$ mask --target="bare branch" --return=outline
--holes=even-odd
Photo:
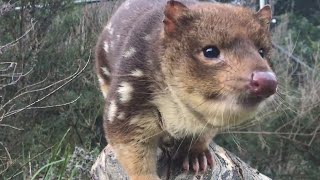
[[[291,53],[287,51],[287,50],[280,46],[274,43],[271,44],[283,54],[289,57],[295,61],[296,62],[302,65],[307,69],[311,71],[313,71],[313,69],[301,60],[295,56]]]
[[[23,38],[32,30],[34,30],[34,27],[37,22],[33,22],[33,18],[31,21],[31,27],[21,36],[15,40],[9,43],[2,46],[0,46],[0,55],[4,53],[6,50],[15,45]]]
[[[47,106],[33,107],[26,108],[29,110],[32,109],[43,109],[56,107],[60,107],[72,104],[76,102],[81,96],[82,95],[79,96],[75,99],[69,102],[61,104]]]
[[[15,127],[10,125],[4,124],[0,124],[0,127],[9,127],[13,129],[15,129],[20,131],[24,130],[23,129]],[[1,173],[0,172],[0,174],[1,174]]]
[[[61,82],[65,82],[47,94],[40,98],[36,100],[22,108],[8,111],[9,112],[4,112],[0,120],[1,122],[3,119],[18,113],[23,111],[29,109],[37,108],[38,109],[42,107],[31,107],[34,105],[46,99],[57,92],[59,90],[64,87],[76,78],[85,70],[88,65],[90,61],[91,56],[91,52],[90,51],[90,55],[86,63],[83,68],[79,70],[79,69],[73,74],[70,76],[62,80],[58,81],[43,88],[38,89],[30,91],[25,92],[18,95],[10,100],[1,107],[0,106],[0,110],[4,111],[4,108],[14,100],[26,94],[33,92],[42,91],[48,88],[60,83]],[[60,106],[64,105],[64,104],[59,104],[61,105],[47,106],[48,107],[53,107]],[[65,105],[72,103],[76,101],[79,97],[77,99],[68,103],[64,103],[66,104]]]
[[[1,171],[0,170],[0,174],[1,174],[7,170],[13,163],[11,156],[8,150],[3,144],[1,141],[0,144],[4,149],[6,153],[6,158],[7,156],[8,160],[6,160],[6,162],[4,166],[6,167]]]

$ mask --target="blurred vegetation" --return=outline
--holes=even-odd
[[[84,5],[74,4],[72,0],[38,0],[10,1],[0,0],[0,8],[6,6],[7,10],[0,9],[0,179],[87,179],[90,168],[96,156],[106,143],[102,136],[101,130],[103,99],[98,89],[93,66],[93,52],[96,40],[104,25],[116,7],[115,3],[111,2]],[[256,119],[242,126],[224,132],[216,138],[217,143],[235,153],[263,173],[275,179],[318,179],[320,163],[320,61],[319,56],[320,52],[319,1],[309,1],[293,0],[291,4],[278,0],[274,6],[277,23],[272,29],[274,42],[305,63],[308,67],[296,62],[286,54],[278,50],[274,49],[273,63],[280,82],[278,94],[268,103],[267,108],[261,110]],[[22,7],[14,11],[11,7]],[[252,0],[242,2],[252,3]]]
[[[27,0],[18,2],[9,1],[16,7],[22,8],[10,11],[2,15],[0,19],[0,45],[5,45],[14,41],[13,46],[8,47],[1,55],[1,62],[13,62],[5,72],[13,77],[1,78],[0,131],[0,179],[25,179],[45,177],[51,177],[52,174],[69,175],[71,171],[78,175],[71,167],[70,172],[56,172],[65,167],[75,155],[75,147],[80,147],[96,154],[105,144],[100,145],[102,135],[97,125],[101,122],[101,117],[103,105],[103,100],[97,87],[93,66],[93,51],[95,43],[102,26],[108,18],[106,12],[99,12],[103,8],[111,8],[104,6],[99,8],[96,4],[88,5],[75,5],[72,0],[60,0],[56,1],[46,0]],[[86,171],[89,171],[93,158],[87,165]],[[49,164],[36,175],[35,172]],[[20,36],[24,36],[19,41],[15,42]],[[82,169],[78,165],[73,168]],[[4,86],[11,82],[11,86]]]
[[[279,79],[279,88],[277,94],[272,101],[267,104],[266,108],[262,109],[254,121],[234,130],[230,130],[220,135],[217,139],[217,143],[238,154],[237,155],[265,174],[275,179],[319,179],[320,157],[320,70],[320,33],[319,18],[316,18],[320,12],[320,1],[308,1],[296,0],[288,2],[278,0],[274,7],[275,18],[278,24],[272,25],[273,43],[281,47],[304,64],[299,63],[285,53],[275,48],[272,61],[274,69]]]

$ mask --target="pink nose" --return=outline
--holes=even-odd
[[[266,72],[256,71],[252,73],[251,80],[249,86],[249,90],[250,94],[257,96],[264,97],[266,98],[270,96],[276,92],[277,84],[277,80],[273,72]]]

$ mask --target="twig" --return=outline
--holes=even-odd
[[[0,124],[0,127],[9,127],[13,129],[15,129],[20,131],[24,130],[23,129],[15,127],[10,125],[4,124]]]
[[[68,105],[72,104],[78,100],[81,96],[80,94],[77,98],[69,102],[61,104],[47,106],[33,107],[26,108],[29,110],[32,109],[44,109],[48,108],[59,107]]]
[[[6,87],[7,86],[13,85],[17,83],[22,77],[26,76],[32,72],[33,68],[32,68],[27,72],[23,74],[24,73],[15,73],[16,69],[16,65],[18,64],[14,63],[15,65],[14,64],[14,69],[12,74],[0,74],[0,77],[11,77],[12,81],[10,83],[4,84],[0,84],[0,89],[2,89]],[[14,77],[17,77],[17,79],[14,79]]]
[[[32,168],[31,159],[30,161],[31,157],[30,151],[29,150],[29,157],[28,155],[29,163],[29,176],[32,177]]]
[[[13,46],[19,41],[27,35],[30,31],[34,29],[34,27],[37,22],[32,23],[34,22],[32,22],[34,20],[31,20],[31,26],[24,34],[15,40],[9,43],[2,46],[0,46],[0,55],[3,54],[4,51],[9,48]]]
[[[6,166],[6,168],[2,171],[0,173],[1,174],[5,172],[10,166],[12,163],[12,159],[10,154],[8,150],[3,144],[4,143],[0,142],[0,145],[3,146],[4,150],[5,149],[7,156],[9,159],[9,161],[7,161]]]
[[[316,137],[317,133],[320,128],[320,124],[319,124],[316,129],[315,129],[312,137],[309,143],[308,144],[310,147],[312,143]]]
[[[36,83],[30,85],[26,85],[26,86],[18,90],[18,92],[16,94],[20,93],[22,90],[30,88],[38,85],[46,81],[48,77],[49,76],[46,77],[42,80]]]
[[[301,60],[295,56],[291,53],[289,52],[285,49],[278,45],[274,43],[271,44],[282,53],[284,54],[295,61],[296,62],[302,65],[308,69],[308,70],[313,71],[313,69]]]
[[[26,106],[22,108],[6,113],[3,117],[4,118],[6,118],[10,116],[23,111],[36,104],[37,103],[42,101],[55,93],[62,88],[68,84],[80,75],[85,69],[88,65],[91,57],[91,51],[88,59],[84,67],[78,72],[78,71],[71,76],[65,79],[70,79],[68,80],[60,86],[55,89],[46,95],[33,102]]]
[[[78,68],[76,72],[70,76],[68,76],[68,77],[61,80],[55,82],[47,86],[42,88],[29,91],[27,91],[16,96],[12,98],[2,106],[0,110],[4,108],[14,100],[22,96],[30,93],[42,91],[47,89],[62,82],[67,80],[71,78],[76,74],[79,72],[80,68]]]
[[[4,65],[9,64],[5,69],[1,69],[0,67],[0,72],[2,72],[3,70],[3,72],[8,70],[17,64],[18,63],[12,62],[0,62],[0,65]]]

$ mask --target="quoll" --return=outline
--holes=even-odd
[[[269,30],[269,24],[271,20],[271,8],[267,5],[257,12],[244,7],[218,3],[200,2],[192,0],[171,1],[165,0],[127,0],[122,4],[111,18],[101,34],[96,47],[96,71],[105,100],[104,121],[104,129],[109,143],[113,148],[119,161],[132,180],[148,180],[159,179],[156,170],[156,162],[157,148],[168,144],[167,139],[174,140],[173,146],[178,146],[175,158],[181,159],[181,165],[185,170],[202,171],[214,163],[208,147],[209,143],[219,130],[235,126],[251,118],[266,99],[276,92],[277,84],[276,76],[270,67],[271,36]]]

